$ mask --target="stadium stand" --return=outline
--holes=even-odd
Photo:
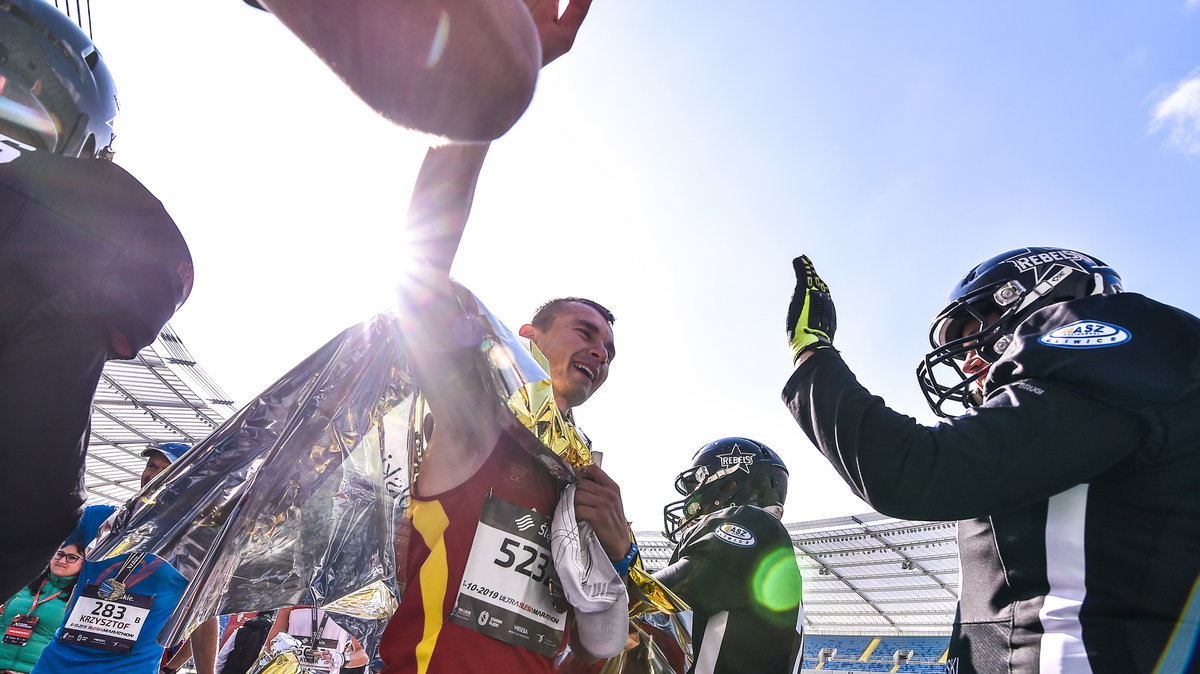
[[[93,401],[88,452],[85,467],[85,484],[89,503],[120,504],[139,490],[141,473],[146,461],[141,452],[147,445],[162,442],[195,443],[207,436],[236,411],[233,402],[199,366],[169,324],[153,344],[145,348],[133,360],[114,360],[106,363]]]
[[[922,636],[906,637],[898,636],[876,637],[826,635],[806,635],[803,653],[802,671],[827,673],[850,672],[894,672],[904,674],[943,674],[945,670],[944,658],[949,639],[948,635],[936,637]]]

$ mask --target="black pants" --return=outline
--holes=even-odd
[[[84,499],[82,485],[84,455],[88,436],[91,402],[108,352],[109,340],[105,325],[93,317],[50,317],[23,326],[12,334],[0,334],[0,501],[0,599],[5,600],[46,567],[51,556],[77,524]]]

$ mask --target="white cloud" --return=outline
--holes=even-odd
[[[1200,154],[1200,69],[1197,69],[1170,92],[1155,106],[1150,126],[1151,132],[1164,131],[1167,135],[1168,144],[1188,154]],[[1189,2],[1200,4],[1200,0],[1189,0]]]
[[[1185,5],[1188,11],[1200,8],[1200,0],[1185,0]]]

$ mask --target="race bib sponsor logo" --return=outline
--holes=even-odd
[[[756,538],[751,532],[744,528],[735,524],[727,523],[718,527],[715,532],[715,536],[719,539],[734,546],[747,548],[752,547],[756,544]]]
[[[1129,331],[1118,326],[1097,321],[1082,320],[1049,331],[1037,339],[1040,343],[1048,346],[1064,348],[1096,348],[1114,346],[1128,342],[1132,336]]]

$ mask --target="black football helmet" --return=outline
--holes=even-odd
[[[664,536],[675,543],[677,534],[700,517],[736,505],[752,505],[764,508],[775,506],[782,507],[787,491],[788,470],[781,458],[770,448],[753,440],[741,437],[728,437],[710,443],[698,450],[689,469],[679,473],[675,481],[675,490],[685,498],[668,504],[664,508]]]
[[[987,371],[967,375],[960,367],[969,352],[974,351],[987,363],[995,363],[1010,345],[1015,329],[1031,314],[1051,304],[1098,294],[1121,293],[1121,280],[1117,272],[1096,258],[1072,250],[1057,248],[1031,247],[1006,252],[977,265],[955,287],[945,308],[932,321],[929,337],[932,349],[918,366],[917,375],[922,390],[935,415],[950,416],[941,408],[948,400],[960,403],[966,408],[982,403],[980,394],[973,386]],[[952,383],[946,384],[938,380],[938,371]]]
[[[25,131],[20,141],[31,143],[40,149],[67,156],[112,158],[113,125],[118,109],[115,84],[103,59],[90,38],[63,12],[41,0],[6,0],[0,3],[0,125]]]

